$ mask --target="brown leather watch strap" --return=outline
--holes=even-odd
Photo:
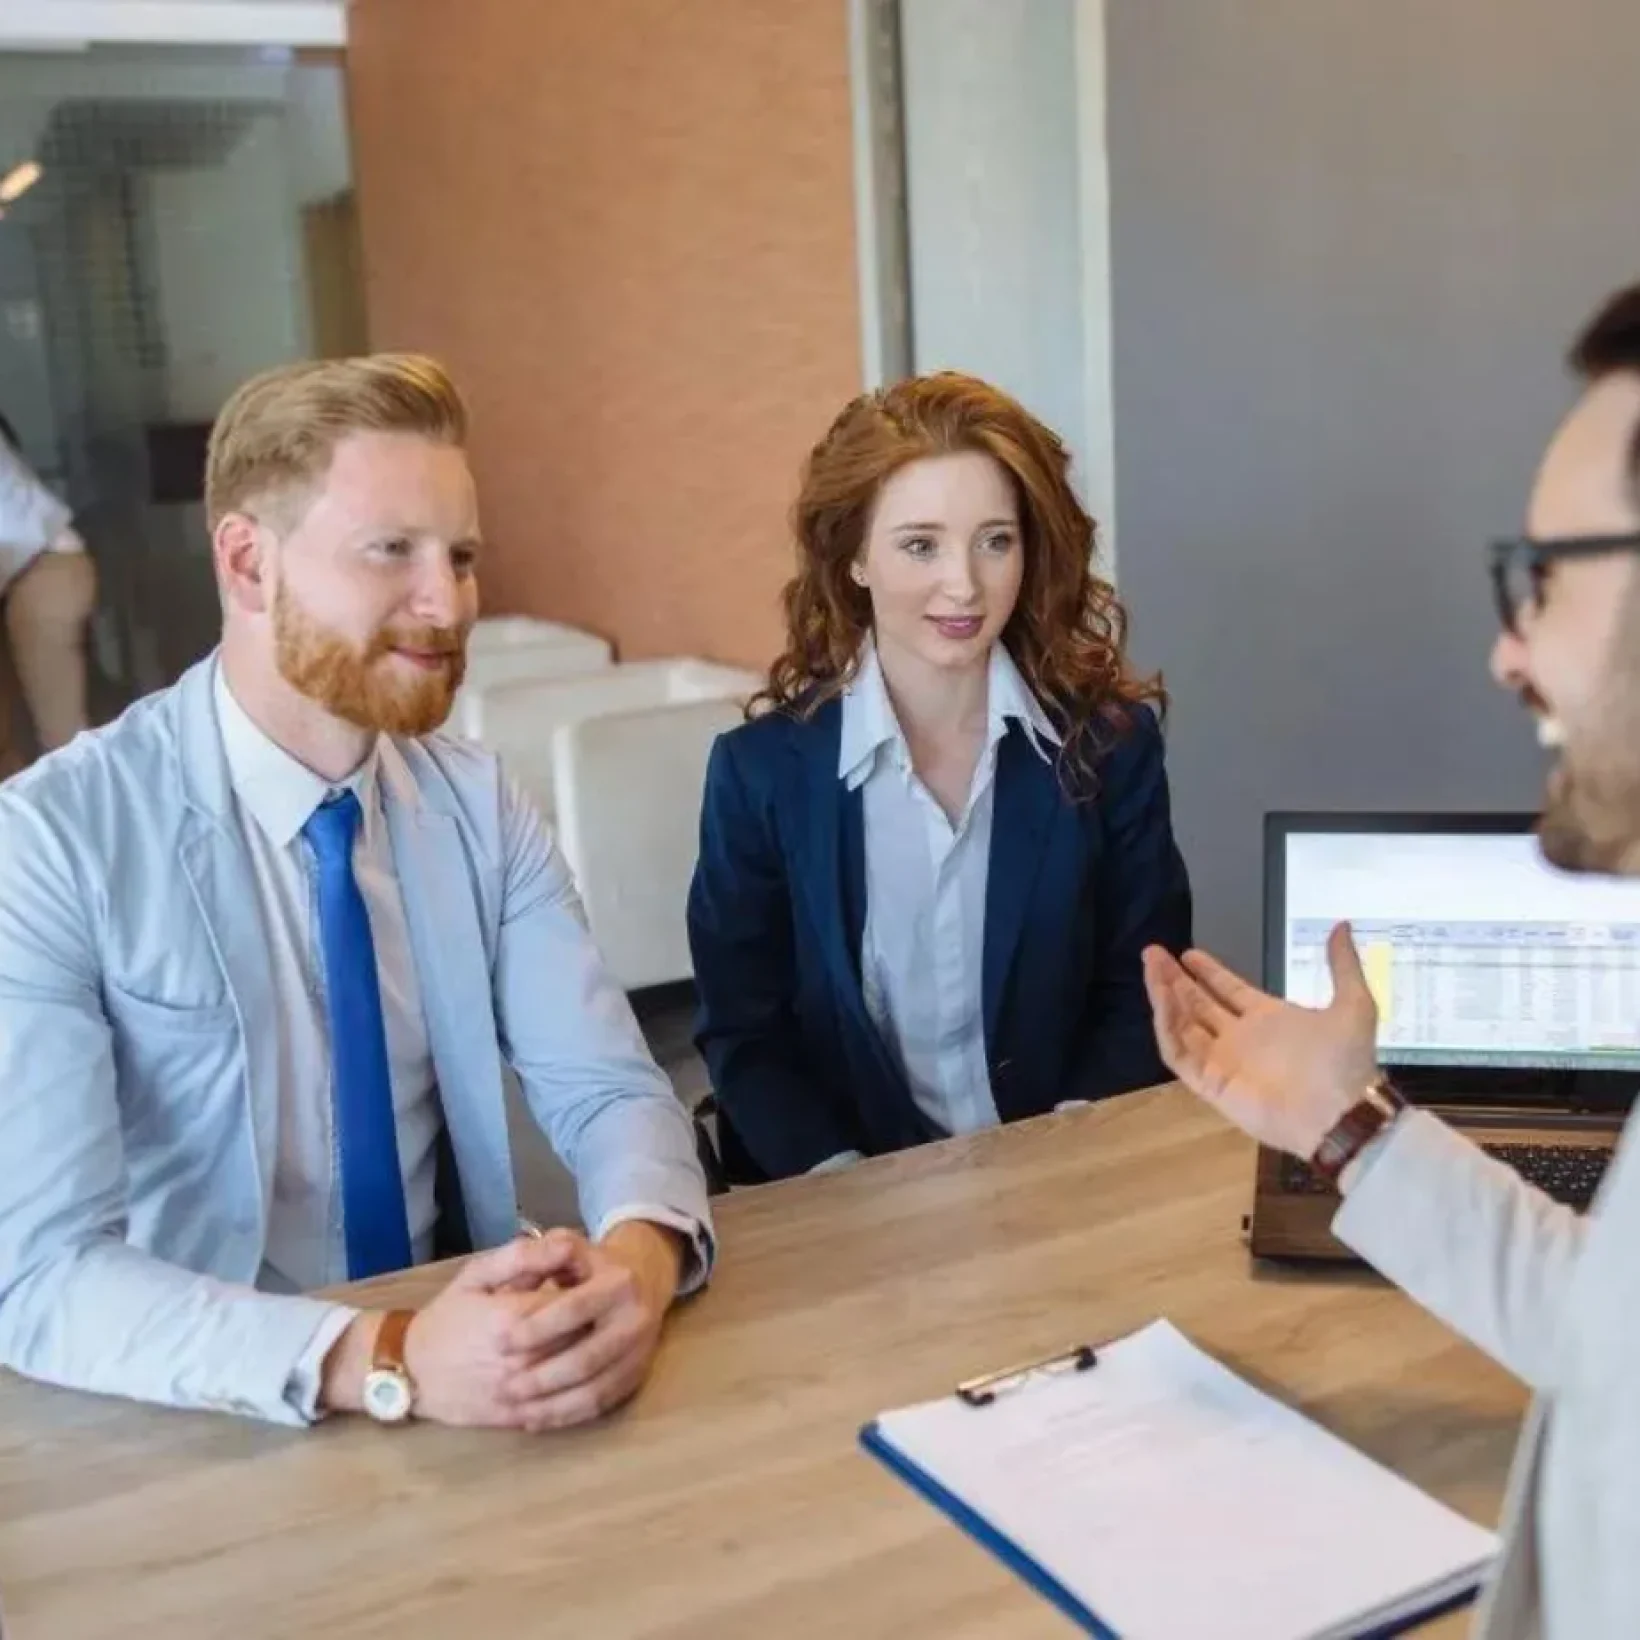
[[[384,1317],[376,1337],[372,1364],[374,1370],[405,1372],[405,1341],[409,1326],[417,1314],[415,1310],[393,1310]]]
[[[1406,1100],[1387,1080],[1381,1079],[1369,1087],[1360,1099],[1354,1103],[1324,1137],[1309,1161],[1310,1169],[1330,1184],[1336,1184],[1341,1173],[1369,1142],[1405,1108]]]

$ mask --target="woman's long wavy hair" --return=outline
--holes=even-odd
[[[1096,526],[1069,483],[1070,456],[1061,440],[1013,399],[978,378],[948,372],[908,379],[856,399],[844,409],[806,461],[792,520],[799,560],[797,573],[782,592],[787,644],[749,710],[753,716],[779,710],[805,720],[848,687],[871,624],[871,598],[849,572],[863,550],[880,489],[896,470],[925,457],[972,451],[988,454],[1009,474],[1019,504],[1024,563],[1020,595],[1001,640],[1062,735],[1061,779],[1072,796],[1093,795],[1097,764],[1144,702],[1165,710],[1167,698],[1160,678],[1139,678],[1129,670],[1125,653],[1127,615],[1112,586],[1095,572]]]

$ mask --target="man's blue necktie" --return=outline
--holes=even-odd
[[[399,1157],[382,1005],[373,941],[366,907],[353,873],[352,853],[363,815],[357,797],[348,790],[322,804],[302,828],[318,863],[318,905],[324,963],[349,1280],[354,1280],[410,1267],[412,1253]]]

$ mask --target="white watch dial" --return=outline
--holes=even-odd
[[[378,1422],[395,1423],[406,1420],[411,1413],[412,1391],[408,1377],[401,1372],[377,1369],[368,1374],[364,1382],[363,1400],[366,1412]]]

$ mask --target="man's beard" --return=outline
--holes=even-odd
[[[1598,709],[1589,714],[1588,727],[1575,734],[1569,731],[1560,763],[1551,774],[1539,834],[1541,850],[1550,863],[1571,872],[1640,875],[1640,629],[1632,618],[1624,623],[1615,640],[1618,647]]]
[[[1583,873],[1640,874],[1640,755],[1640,743],[1624,748],[1621,768],[1609,762],[1596,773],[1579,764],[1571,747],[1551,777],[1544,811],[1538,829],[1541,851],[1550,863],[1567,871]]]
[[[382,629],[361,649],[319,624],[294,598],[282,581],[276,590],[272,613],[278,671],[291,686],[336,716],[361,728],[401,736],[422,736],[438,728],[447,719],[465,672],[465,631],[427,626]],[[390,658],[395,647],[441,654],[446,662],[436,669],[414,671]]]

